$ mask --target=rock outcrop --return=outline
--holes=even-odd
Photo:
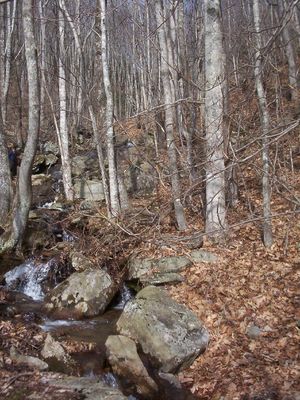
[[[135,342],[131,339],[121,335],[112,335],[114,336],[109,336],[105,344],[107,350],[108,360],[115,374],[120,377],[131,383],[135,386],[137,393],[147,398],[153,398],[154,394],[158,392],[158,388],[155,382],[149,375],[138,354]]]
[[[53,313],[58,316],[65,316],[77,318],[91,317],[102,314],[106,309],[109,304],[116,293],[117,289],[108,273],[103,270],[97,270],[89,269],[82,272],[75,272],[67,279],[53,289],[49,294],[46,299],[45,309],[49,312]]]
[[[117,329],[120,334],[131,338],[140,346],[145,354],[149,355],[161,372],[175,372],[187,368],[195,359],[198,355],[206,349],[209,341],[209,334],[202,324],[193,313],[184,306],[179,304],[170,297],[165,290],[152,286],[148,286],[139,292],[134,300],[127,303],[120,318],[117,323]]]

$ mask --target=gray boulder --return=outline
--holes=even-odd
[[[201,250],[195,250],[191,251],[190,255],[190,259],[195,263],[213,263],[218,261],[218,256],[208,251],[200,249]]]
[[[197,356],[206,349],[209,341],[209,334],[202,324],[193,313],[184,306],[179,304],[170,297],[167,292],[154,286],[148,286],[139,292],[135,299],[127,303],[120,318],[117,323],[117,329],[120,334],[131,338],[140,345],[144,353],[149,354],[152,359],[162,372],[176,372],[184,369],[191,365]]]
[[[92,317],[103,313],[116,293],[117,289],[108,273],[103,270],[92,270],[90,269],[82,272],[75,272],[67,279],[53,289],[47,297],[45,307],[47,311],[60,316],[67,316],[77,318]]]
[[[20,354],[14,346],[12,346],[10,350],[10,357],[13,362],[18,365],[26,365],[31,368],[36,369],[40,371],[44,371],[48,369],[48,364],[45,362],[36,357],[29,356]]]
[[[115,374],[134,384],[138,393],[145,397],[153,398],[153,395],[159,390],[154,380],[149,375],[138,354],[135,342],[129,338],[121,335],[112,335],[114,336],[109,336],[105,344],[107,350],[108,360]]]
[[[46,378],[42,381],[49,386],[58,388],[65,389],[81,394],[85,400],[125,400],[128,398],[122,394],[121,391],[116,388],[111,387],[107,384],[95,378],[81,377],[61,377],[57,378],[52,378],[48,379]]]
[[[128,264],[128,280],[138,279],[142,284],[147,285],[151,284],[153,285],[174,282],[180,282],[184,279],[177,273],[182,271],[186,268],[191,265],[191,261],[185,257],[179,256],[175,256],[171,257],[166,257],[158,259],[148,259],[150,258],[142,259],[131,259]]]
[[[78,199],[83,199],[91,201],[101,201],[105,199],[103,187],[102,182],[98,180],[89,180],[81,179],[75,181],[73,189],[74,189],[75,198]]]

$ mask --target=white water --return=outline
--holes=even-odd
[[[116,306],[113,308],[117,309],[121,309],[122,310],[128,301],[132,299],[134,297],[133,292],[126,284],[123,284],[123,286],[121,290],[118,298],[118,302]]]
[[[18,266],[4,275],[7,287],[12,290],[20,291],[30,297],[34,300],[41,300],[45,297],[42,289],[41,284],[47,277],[49,273],[50,269],[53,264],[52,260],[50,260],[46,263],[37,263],[37,261],[33,259],[29,259],[24,263]]]

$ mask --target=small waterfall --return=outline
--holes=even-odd
[[[134,297],[134,293],[132,289],[131,289],[124,283],[121,289],[117,299],[117,303],[114,307],[114,308],[122,310],[128,301],[132,299]]]
[[[48,277],[50,269],[53,264],[52,260],[50,260],[46,263],[37,263],[37,260],[31,259],[18,266],[4,275],[5,279],[6,285],[9,289],[19,291],[25,294],[30,297],[34,300],[41,300],[44,298],[44,294],[41,285],[42,282]]]

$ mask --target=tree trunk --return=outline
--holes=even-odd
[[[72,187],[71,169],[69,151],[69,138],[67,122],[67,108],[66,85],[65,65],[64,64],[63,59],[65,52],[65,47],[64,43],[65,37],[65,23],[63,14],[61,10],[59,10],[59,79],[59,95],[60,113],[59,134],[58,138],[60,149],[62,165],[62,173],[64,189],[66,199],[72,201],[74,197],[74,193]]]
[[[156,0],[155,5],[155,11],[157,23],[157,31],[159,39],[159,43],[161,54],[161,77],[163,86],[165,107],[165,127],[167,142],[167,147],[169,162],[169,167],[170,173],[174,208],[175,212],[175,216],[179,230],[183,230],[187,229],[187,225],[183,206],[181,200],[181,190],[177,162],[175,141],[174,134],[174,124],[172,106],[172,99],[171,86],[168,63],[167,64],[168,57],[167,42],[163,25],[163,12],[160,0]]]
[[[35,42],[33,16],[33,0],[23,0],[23,6],[22,10],[23,16],[23,23],[25,47],[25,52],[28,80],[29,109],[28,122],[28,133],[25,147],[19,172],[19,178],[17,183],[16,196],[14,203],[14,208],[13,212],[9,238],[2,239],[0,246],[0,254],[21,245],[27,222],[32,199],[31,172],[38,141],[40,117],[40,108],[39,93],[38,76],[37,47]]]
[[[211,237],[219,237],[223,235],[226,228],[225,187],[224,143],[223,121],[224,113],[223,93],[222,92],[225,76],[225,56],[223,48],[223,39],[221,23],[221,17],[220,0],[204,0],[205,14],[204,20],[205,26],[205,88],[206,92],[205,97],[205,121],[206,143],[206,233]]]
[[[271,197],[269,173],[269,153],[268,134],[270,126],[266,95],[264,90],[262,76],[262,57],[261,53],[262,47],[261,29],[259,4],[258,0],[253,0],[253,10],[254,26],[256,34],[256,41],[255,64],[254,71],[257,95],[258,97],[261,121],[262,129],[262,153],[263,171],[262,184],[263,206],[263,216],[264,220],[263,225],[263,242],[266,247],[270,247],[273,244],[271,217]]]
[[[297,63],[296,56],[294,51],[293,44],[289,29],[289,23],[286,23],[282,30],[283,44],[288,64],[289,78],[289,82],[291,90],[292,99],[295,103],[296,112],[298,113],[299,100],[298,89],[298,77],[299,67]],[[285,1],[281,0],[278,3],[278,7],[279,21],[286,11],[284,7]]]
[[[107,41],[106,18],[106,0],[99,0],[100,4],[101,33],[101,49],[104,89],[105,87],[106,103],[106,129],[107,151],[109,174],[110,203],[110,207],[112,216],[117,216],[120,211],[119,193],[118,186],[117,173],[115,157],[114,142],[113,119],[113,101],[109,71],[107,52]]]
[[[12,192],[11,179],[8,156],[8,150],[6,144],[4,127],[2,119],[2,113],[0,109],[0,186],[1,190],[0,203],[0,227],[4,228],[8,219],[11,206]]]

